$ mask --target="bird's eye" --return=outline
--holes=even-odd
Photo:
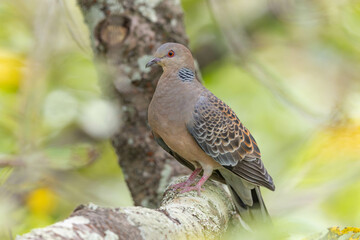
[[[168,53],[168,57],[173,57],[175,54],[176,53],[172,50],[171,49]]]

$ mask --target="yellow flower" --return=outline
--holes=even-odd
[[[55,193],[49,188],[39,188],[33,191],[28,195],[27,199],[26,204],[31,212],[36,215],[44,215],[52,213],[56,206],[58,201],[57,202],[57,197]]]
[[[24,59],[20,56],[14,53],[12,53],[0,48],[0,90],[10,91],[14,91],[18,89],[20,81],[22,77],[22,69],[24,66]]]

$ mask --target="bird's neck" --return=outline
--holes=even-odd
[[[195,69],[194,64],[184,64],[178,65],[180,64],[176,65],[174,64],[170,66],[163,66],[164,75],[166,73],[175,73],[179,71],[184,68],[188,69],[195,73]]]
[[[164,68],[164,72],[160,78],[157,86],[157,90],[164,90],[169,94],[175,94],[182,91],[188,92],[188,89],[196,89],[200,90],[200,89],[204,88],[203,86],[196,78],[195,72],[193,68],[185,66],[180,66],[175,69],[167,70],[169,69]],[[190,91],[190,94],[194,93],[195,95],[198,91]]]
[[[162,113],[158,113],[161,114],[170,115],[169,112],[174,112],[171,116],[175,116],[181,118],[186,116],[178,116],[178,113],[187,112],[193,112],[191,111],[181,111],[185,108],[193,108],[194,105],[202,91],[205,89],[201,83],[195,78],[195,72],[194,77],[191,81],[190,79],[192,74],[188,73],[187,74],[183,81],[179,76],[179,72],[181,68],[176,71],[164,71],[157,85],[154,95],[152,104],[158,105],[157,104],[161,105],[161,109]]]

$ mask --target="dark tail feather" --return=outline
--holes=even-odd
[[[232,198],[238,211],[240,216],[246,225],[245,228],[248,228],[253,229],[254,226],[261,224],[271,224],[271,218],[267,210],[263,200],[261,194],[259,187],[257,186],[253,189],[250,190],[253,198],[253,205],[249,206],[244,203],[241,198],[236,192],[230,185],[228,185],[232,196]]]
[[[253,207],[253,208],[258,209],[261,211],[261,216],[263,216],[263,220],[266,222],[270,220],[271,222],[271,218],[267,210],[266,206],[264,202],[261,193],[260,188],[261,187],[257,186],[255,188],[251,190],[254,202]]]
[[[271,219],[264,203],[260,190],[259,186],[256,186],[245,183],[241,178],[237,177],[229,176],[229,174],[221,172],[230,190],[232,198],[239,213],[239,214],[246,226],[242,225],[246,228],[250,228],[251,229],[255,226],[261,224],[271,224]]]

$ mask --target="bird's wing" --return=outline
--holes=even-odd
[[[210,92],[204,92],[199,98],[195,105],[192,118],[187,124],[187,128],[196,141],[203,150],[205,152],[224,167],[251,183],[263,186],[273,190],[275,189],[271,176],[267,172],[261,160],[261,156],[260,151],[255,140],[252,136],[247,128],[245,128],[230,107]]]

